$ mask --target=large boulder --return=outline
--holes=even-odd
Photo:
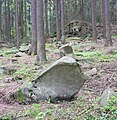
[[[85,82],[83,73],[82,73],[78,63],[77,64],[76,60],[71,57],[65,56],[63,57],[55,62],[55,63],[43,72],[34,80],[30,82],[27,86],[23,88],[22,92],[29,98],[33,99],[35,101],[41,101],[50,100],[53,102],[55,102],[65,100],[69,100],[73,99],[76,94],[77,94],[84,83]]]

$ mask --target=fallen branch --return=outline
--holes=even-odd
[[[15,87],[9,92],[3,96],[0,100],[0,102],[12,92],[17,89],[17,88],[21,86],[21,85],[22,84],[18,85]]]

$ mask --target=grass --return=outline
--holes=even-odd
[[[0,55],[7,56],[7,57],[11,57],[20,50],[17,49],[17,48],[14,47],[9,49],[0,50]]]
[[[117,38],[117,36],[112,36],[112,38]]]
[[[25,79],[30,79],[28,78],[33,79],[35,75],[34,71],[35,73],[34,68],[35,70],[35,66],[23,65],[21,69],[18,70],[12,75],[18,77]]]
[[[97,102],[100,100],[98,99],[90,99],[90,103],[88,103],[87,98],[83,96],[79,96],[75,102],[73,103],[75,104],[70,104],[65,107],[62,107],[55,105],[51,108],[46,107],[45,106],[43,110],[40,106],[40,104],[32,104],[32,107],[28,109],[23,111],[21,114],[21,116],[26,116],[32,118],[34,118],[36,120],[45,120],[43,119],[52,120],[57,120],[61,119],[72,120],[117,120],[117,106],[116,108],[117,102],[117,96],[112,96],[109,101],[107,106],[100,106]],[[0,116],[0,119],[4,119],[4,118],[8,120],[12,120],[12,118],[15,118],[12,113],[6,116]]]
[[[17,102],[21,102],[25,101],[26,97],[25,96],[22,92],[21,89],[17,91],[17,95],[16,100]]]
[[[117,53],[113,54],[105,54],[99,51],[87,52],[88,51],[80,52],[75,51],[75,55],[80,57],[83,58],[92,60],[93,58],[94,63],[104,62],[115,61],[117,60]]]

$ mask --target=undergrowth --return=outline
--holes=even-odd
[[[85,52],[77,52],[76,50],[75,55],[81,57],[82,58],[89,59],[94,61],[94,63],[104,62],[115,61],[117,60],[117,53],[113,54],[105,54],[99,51],[87,52],[83,51]]]
[[[67,108],[63,108],[57,107],[52,109],[48,109],[42,110],[41,109],[39,104],[33,104],[32,108],[28,109],[30,110],[25,111],[25,114],[33,118],[35,118],[35,120],[44,120],[46,118],[47,120],[51,120],[52,117],[52,120],[57,120],[61,119],[72,120],[70,119],[75,120],[116,120],[117,116],[117,106],[116,108],[117,102],[117,97],[115,96],[113,96],[109,101],[108,105],[106,106],[101,106],[96,102],[99,100],[93,100],[93,98],[91,102],[88,106],[87,102],[87,98],[83,97],[78,97],[77,101],[75,102],[75,106],[68,106]],[[59,115],[57,116],[56,114],[55,116],[55,110]]]
[[[34,71],[35,66],[23,65],[21,69],[17,70],[13,75],[14,76],[18,76],[16,77],[20,76],[19,77],[27,79],[28,78],[33,79],[35,75],[35,69]]]
[[[15,47],[8,49],[0,50],[0,55],[4,56],[11,57],[19,51],[16,47]]]

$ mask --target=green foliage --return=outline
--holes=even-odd
[[[14,47],[13,48],[1,50],[0,53],[0,55],[11,57],[9,56],[14,56],[12,55],[18,52],[18,49]]]
[[[117,38],[117,36],[112,36],[112,38]]]
[[[98,51],[93,51],[95,52],[80,52],[76,53],[78,52],[74,53],[78,56],[81,56],[87,58],[91,58],[98,57],[102,55],[102,53]]]
[[[46,43],[46,47],[47,51],[53,52],[54,51],[55,53],[56,50],[52,44]]]
[[[44,120],[44,119],[47,115],[48,117],[52,115],[52,111],[48,109],[49,110],[46,110],[45,112],[41,112],[39,113],[38,114],[35,119],[36,120]]]
[[[32,108],[29,109],[25,111],[25,114],[31,117],[35,118],[40,112],[40,105],[38,104],[33,104]]]
[[[12,27],[11,30],[11,34],[12,38],[15,38],[16,36],[16,31],[15,27]]]
[[[78,98],[78,104],[80,108],[84,109],[84,112],[80,112],[82,113],[80,117],[79,115],[77,118],[77,120],[82,120],[80,119],[87,120],[116,120],[117,116],[117,97],[115,96],[114,96],[109,100],[109,104],[106,106],[101,106],[96,103],[97,102],[92,101],[93,104],[87,109],[85,105],[85,103],[86,105],[85,100],[87,100],[81,97]]]
[[[11,113],[7,114],[9,115],[4,116],[0,115],[0,120],[13,120],[13,114]]]
[[[21,69],[18,70],[12,75],[17,76],[18,76],[22,78],[31,78],[29,79],[33,78],[34,74],[31,73],[33,72],[31,72],[33,68],[33,66],[25,65],[23,65]]]
[[[104,106],[104,110],[107,112],[111,111],[109,112],[113,113],[117,115],[117,96],[112,96],[110,100],[109,101],[108,105],[106,106]]]
[[[18,94],[16,98],[16,101],[21,102],[22,102],[26,99],[24,94],[23,94],[21,90],[18,90],[18,93],[16,94]]]
[[[100,62],[104,62],[115,61],[117,58],[117,54],[116,53],[114,54],[105,54],[99,51],[87,52],[83,51],[85,52],[75,52],[75,55],[81,57],[82,58],[91,59],[92,60],[93,58],[94,62],[95,63]]]
[[[109,101],[109,102],[107,106],[104,106],[101,108],[102,112],[101,110],[101,115],[99,119],[100,120],[117,120],[117,96],[112,96]]]
[[[25,114],[31,117],[35,118],[35,120],[45,120],[43,119],[47,116],[50,116],[52,113],[53,112],[49,109],[42,112],[40,109],[40,105],[38,104],[33,104],[32,108],[31,108],[28,110],[27,110]]]
[[[88,39],[92,36],[89,34],[85,34],[87,35],[81,35],[80,38],[83,39]]]

